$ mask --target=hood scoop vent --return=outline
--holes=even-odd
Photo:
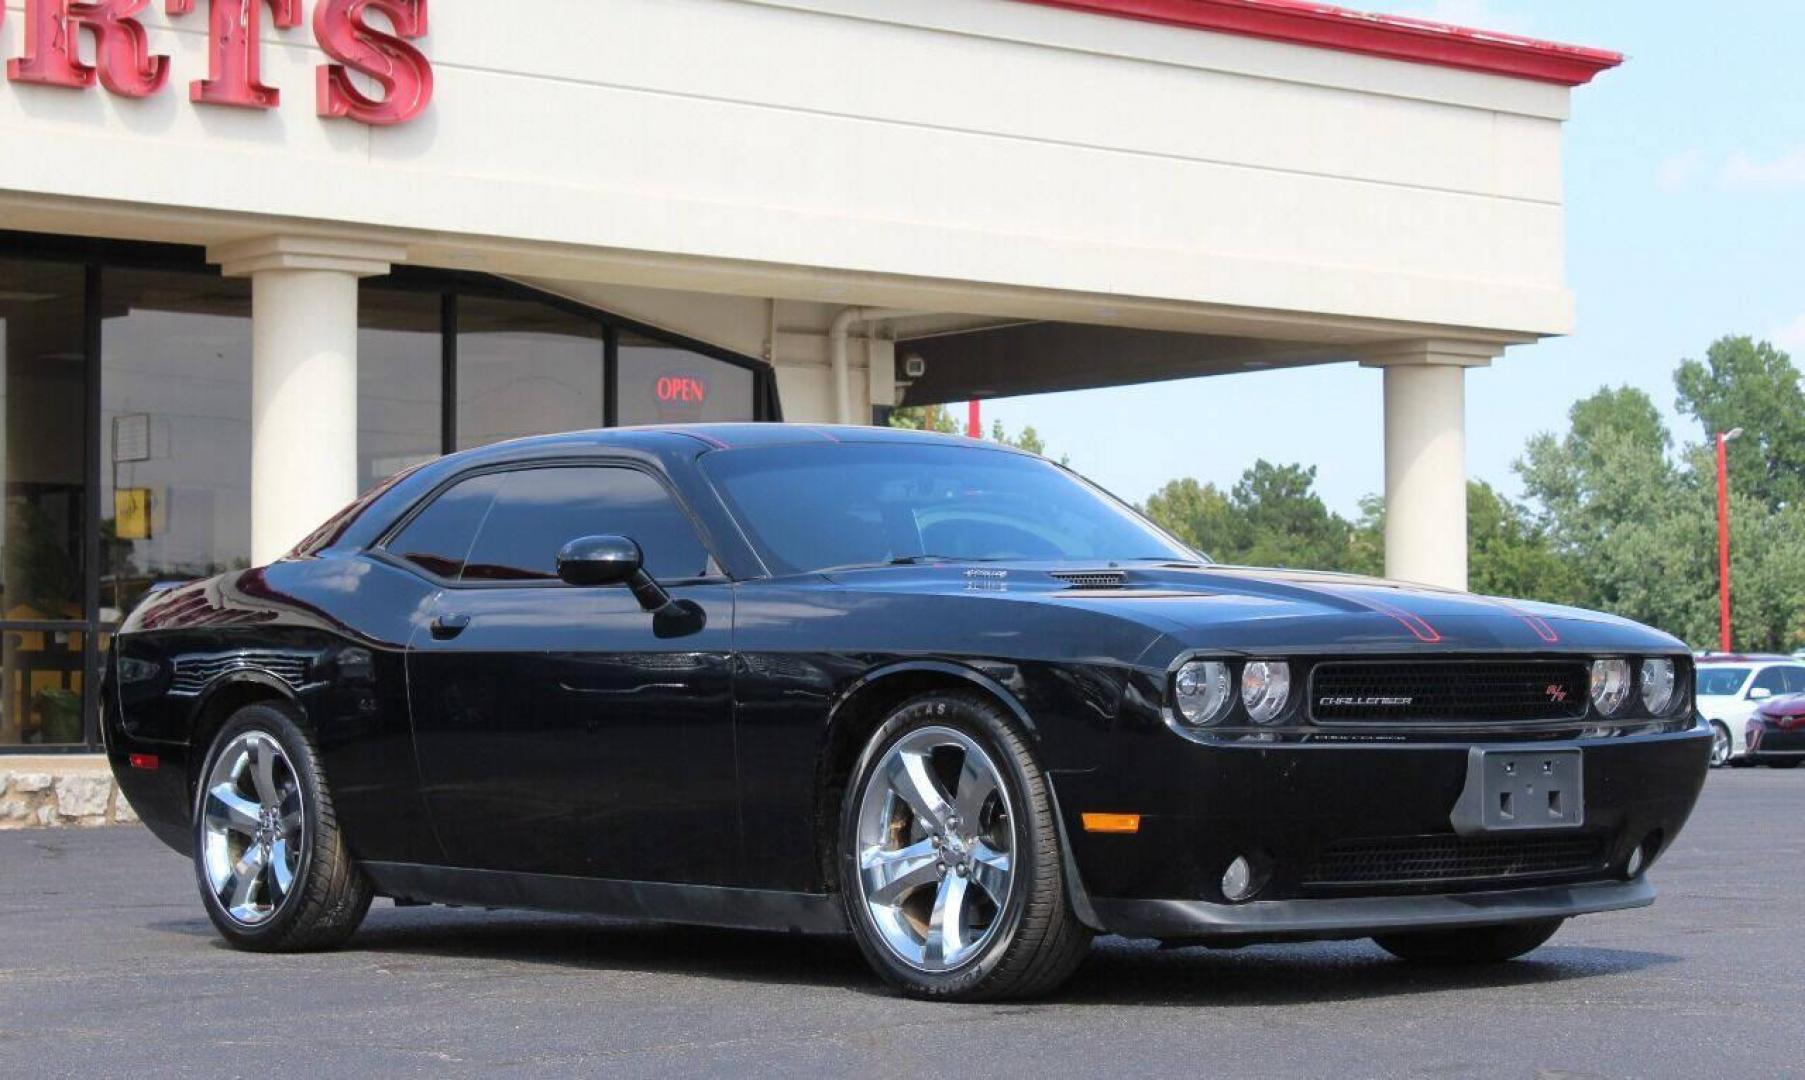
[[[1092,590],[1124,589],[1127,583],[1127,575],[1124,571],[1114,570],[1092,570],[1090,571],[1052,571],[1051,576],[1067,584],[1070,588]]]

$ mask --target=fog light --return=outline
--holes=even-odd
[[[1645,861],[1644,849],[1641,845],[1634,849],[1629,857],[1625,871],[1627,877],[1632,879],[1639,875],[1644,867]]]
[[[1252,866],[1246,857],[1238,856],[1230,864],[1222,878],[1222,891],[1225,898],[1232,902],[1241,902],[1252,896],[1258,889]]]

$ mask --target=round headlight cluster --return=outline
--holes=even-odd
[[[1218,661],[1191,661],[1180,667],[1175,679],[1175,699],[1180,714],[1187,723],[1200,726],[1217,723],[1225,716],[1232,701],[1231,674],[1227,665]]]
[[[1601,714],[1607,717],[1614,717],[1620,714],[1628,700],[1631,689],[1631,668],[1628,660],[1621,658],[1608,658],[1594,661],[1590,675],[1590,693],[1593,704]]]
[[[1282,714],[1288,699],[1290,684],[1289,665],[1279,661],[1253,661],[1244,666],[1241,682],[1242,701],[1251,719],[1260,724],[1271,723]]]
[[[1178,714],[1186,724],[1202,727],[1220,723],[1230,714],[1234,700],[1235,674],[1226,662],[1212,660],[1192,660],[1179,667],[1174,680],[1174,698]],[[1271,724],[1284,716],[1290,693],[1290,666],[1283,661],[1263,660],[1245,663],[1240,674],[1240,700],[1249,718],[1258,724]]]
[[[1640,687],[1642,703],[1650,716],[1665,716],[1675,703],[1678,689],[1675,662],[1670,659],[1649,658],[1642,661],[1640,668]]]

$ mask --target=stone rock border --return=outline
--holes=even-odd
[[[34,759],[18,770],[10,767],[6,758],[0,756],[0,831],[52,827],[92,827],[136,823],[139,819],[129,802],[119,791],[103,759],[71,758],[66,767],[46,769],[42,758]]]

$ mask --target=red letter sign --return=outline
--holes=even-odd
[[[296,28],[303,22],[302,0],[209,0],[209,79],[191,82],[190,99],[197,103],[267,109],[280,105],[280,90],[261,83],[260,70],[262,8],[267,2],[277,28]],[[173,16],[192,12],[195,0],[167,0],[167,13]]]
[[[392,125],[409,121],[425,110],[433,94],[433,73],[429,59],[403,39],[417,38],[427,33],[427,0],[321,0],[315,12],[314,25],[320,48],[340,63],[320,66],[318,74],[318,115],[348,118],[372,125]],[[347,67],[376,80],[384,90],[383,100],[374,100],[355,87]],[[388,17],[396,32],[395,36],[372,28],[364,17],[370,8]]]
[[[97,69],[102,86],[114,94],[138,98],[146,97],[161,89],[168,75],[168,56],[150,56],[144,27],[133,17],[147,6],[150,0],[96,0],[90,3],[67,0],[27,0],[24,57],[7,62],[7,75],[11,81],[82,89],[93,85]],[[84,27],[94,34],[96,65],[90,66],[80,60],[76,33]]]

